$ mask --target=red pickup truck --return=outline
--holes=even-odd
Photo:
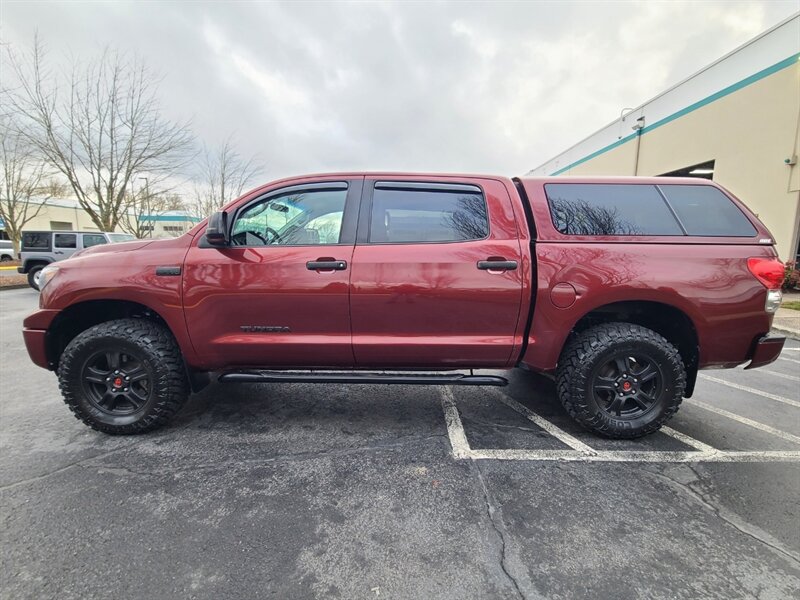
[[[668,178],[519,178],[461,175],[343,173],[281,179],[250,192],[177,239],[95,246],[42,271],[40,309],[24,321],[24,339],[33,362],[57,373],[64,400],[76,416],[95,429],[112,434],[141,433],[166,423],[189,397],[215,377],[219,382],[292,382],[505,385],[506,379],[495,374],[475,374],[473,369],[525,368],[554,375],[563,407],[583,426],[608,437],[634,438],[657,430],[693,392],[698,368],[760,367],[777,359],[785,339],[769,336],[773,313],[780,304],[783,267],[776,257],[771,234],[739,200],[709,180]]]

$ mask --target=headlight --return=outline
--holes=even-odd
[[[45,286],[49,283],[59,271],[59,267],[55,265],[49,265],[44,267],[40,273],[39,280],[39,291],[43,290]]]

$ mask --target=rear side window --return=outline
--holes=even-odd
[[[83,234],[83,247],[87,248],[91,247],[95,245],[105,244],[106,240],[104,236],[99,234]]]
[[[654,185],[597,184],[547,184],[545,188],[554,225],[561,233],[572,235],[684,235],[682,230]]]
[[[396,184],[387,184],[384,188],[379,181],[374,188],[369,241],[375,243],[404,243],[453,242],[485,239],[489,233],[486,203],[480,188],[472,186],[455,186],[451,189],[426,189],[422,187],[405,189]]]
[[[62,248],[69,249],[76,248],[77,237],[76,234],[54,234],[54,244],[56,248]]]
[[[22,236],[22,250],[49,250],[50,248],[52,234],[48,232],[25,232]]]
[[[701,185],[660,185],[659,187],[690,236],[710,236],[752,237],[757,233],[753,225],[736,205],[716,187]]]

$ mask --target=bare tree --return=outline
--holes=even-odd
[[[46,66],[43,47],[37,36],[31,51],[21,59],[9,51],[9,61],[16,78],[16,87],[8,90],[9,106],[28,121],[28,140],[51,166],[65,177],[81,206],[101,230],[113,231],[126,211],[127,189],[136,174],[147,173],[156,176],[169,176],[180,170],[189,161],[193,139],[187,124],[174,123],[162,117],[157,95],[158,81],[143,63],[112,50],[105,50],[99,60],[83,65],[73,60],[69,75],[61,78]]]
[[[222,145],[212,151],[204,146],[204,157],[199,175],[196,181],[193,208],[197,216],[206,217],[231,200],[242,194],[248,183],[262,170],[256,158],[244,159],[235,149],[232,135],[224,141]]]
[[[132,191],[125,203],[127,209],[120,219],[120,227],[138,238],[151,238],[158,217],[169,211],[184,210],[185,206],[183,200],[180,195],[169,191],[151,191],[149,184],[134,192]]]
[[[35,150],[20,131],[12,127],[8,119],[0,119],[0,217],[4,221],[5,229],[14,245],[14,252],[18,253],[22,230],[26,224],[38,215],[44,205],[44,201],[53,196],[42,184],[48,173],[45,165],[36,154]]]

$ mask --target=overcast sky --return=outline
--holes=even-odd
[[[1,1],[0,6],[0,38],[14,47],[29,45],[37,29],[52,56],[95,57],[107,44],[141,56],[163,76],[160,92],[166,114],[177,121],[190,116],[197,139],[212,145],[235,133],[240,153],[259,156],[265,168],[259,179],[265,181],[286,175],[337,170],[408,170],[484,172],[519,176],[616,118],[622,108],[636,106],[800,9],[800,1],[740,2],[411,3],[89,2],[42,3]]]

